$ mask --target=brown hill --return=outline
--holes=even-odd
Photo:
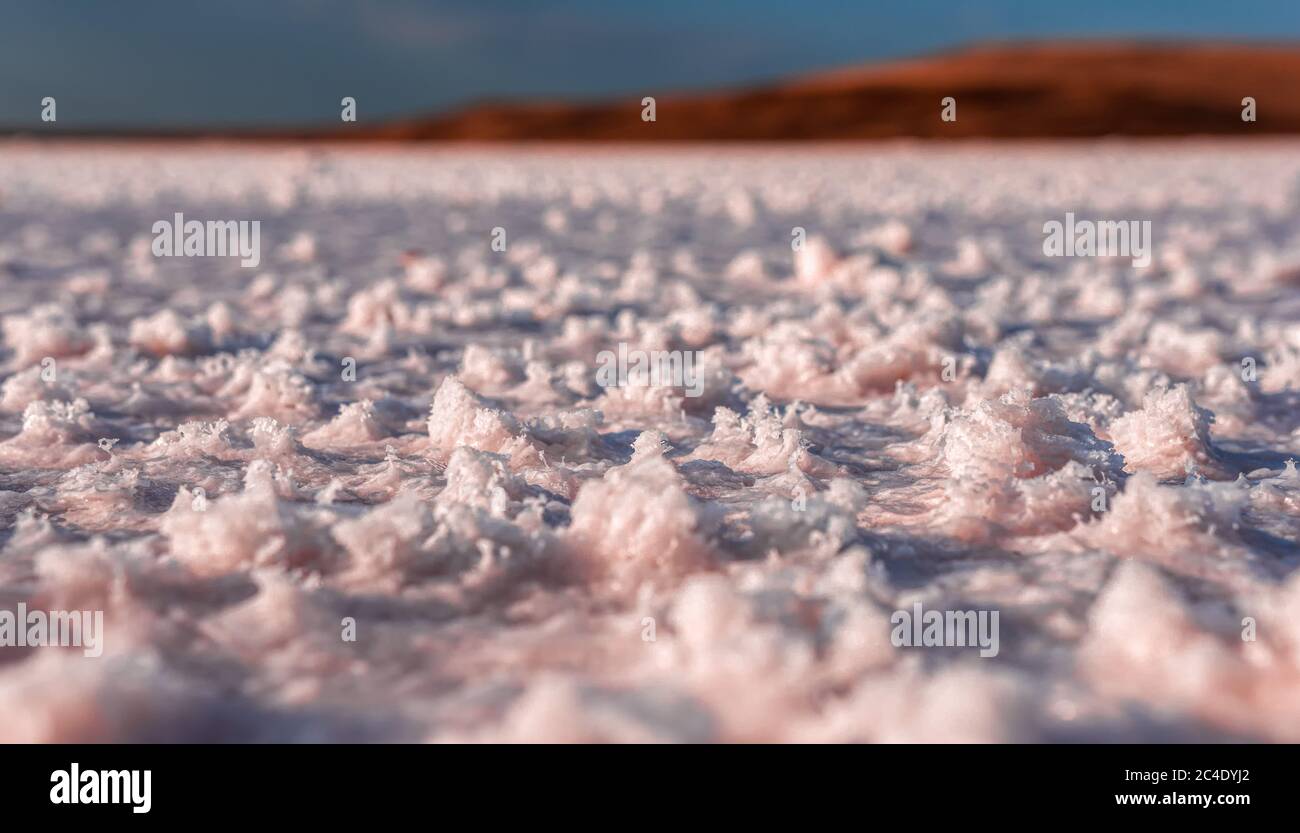
[[[1300,47],[1220,44],[1054,43],[986,46],[936,56],[834,72],[751,90],[699,95],[657,96],[655,123],[642,122],[640,95],[622,101],[588,105],[554,103],[478,106],[438,118],[408,121],[357,131],[373,138],[416,140],[565,140],[569,141],[742,140],[828,140],[979,137],[998,138],[1276,134],[1300,132]],[[957,121],[940,120],[941,100],[948,95],[957,100]],[[1242,122],[1242,98],[1249,96],[1257,101],[1257,122]]]

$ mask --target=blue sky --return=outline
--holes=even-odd
[[[1081,3],[1017,0],[823,0],[321,0],[0,0],[0,126],[37,126],[42,96],[56,96],[60,127],[313,124],[337,121],[341,96],[357,97],[361,120],[441,110],[477,100],[542,96],[570,99],[649,94],[743,84],[836,66],[935,51],[979,40],[1120,36],[1281,40],[1300,39],[1300,0],[1087,0]]]

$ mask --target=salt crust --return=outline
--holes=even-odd
[[[1004,148],[602,153],[133,150],[10,145],[0,161],[3,382],[0,386],[0,596],[37,605],[106,610],[106,654],[97,660],[55,649],[0,651],[0,741],[271,740],[596,741],[893,741],[1299,739],[1300,479],[1300,329],[1291,265],[1300,260],[1299,155],[1291,145]],[[152,260],[143,230],[183,202],[187,214],[251,214],[277,230],[255,274],[215,260]],[[1044,259],[1034,225],[1086,207],[1098,217],[1153,219],[1156,261],[1143,271],[1118,260]],[[1002,610],[1000,656],[894,648],[889,614],[917,600],[932,608]],[[704,392],[595,385],[595,355],[622,342],[634,349],[699,351]],[[508,251],[492,252],[486,230],[507,228]],[[802,250],[790,251],[792,227],[807,230]]]

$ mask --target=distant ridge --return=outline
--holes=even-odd
[[[966,138],[1017,139],[1081,137],[1300,134],[1300,46],[1215,43],[1106,42],[991,44],[933,56],[834,71],[749,89],[678,95],[646,90],[656,97],[656,122],[641,121],[641,92],[618,101],[590,104],[551,102],[484,104],[437,116],[325,129],[230,132],[77,133],[27,130],[24,134],[140,138],[225,138],[282,140],[655,142],[660,141],[813,141]],[[957,121],[940,120],[941,100],[949,95],[957,100]],[[1248,95],[1257,101],[1257,122],[1242,122],[1242,99]]]

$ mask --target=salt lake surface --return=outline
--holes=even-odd
[[[1300,740],[1300,477],[1292,460],[1300,457],[1300,147],[1292,143],[1101,144],[672,149],[394,150],[8,144],[0,148],[0,610],[104,611],[102,656],[71,647],[0,647],[0,741],[305,740],[528,741],[705,741]],[[181,213],[189,220],[259,222],[259,259],[154,256],[154,224]],[[1151,222],[1150,259],[1045,256],[1044,223],[1086,219]],[[925,610],[998,612],[998,648],[897,646],[891,617],[920,603]],[[603,385],[597,356],[621,349],[692,358],[692,386]]]

